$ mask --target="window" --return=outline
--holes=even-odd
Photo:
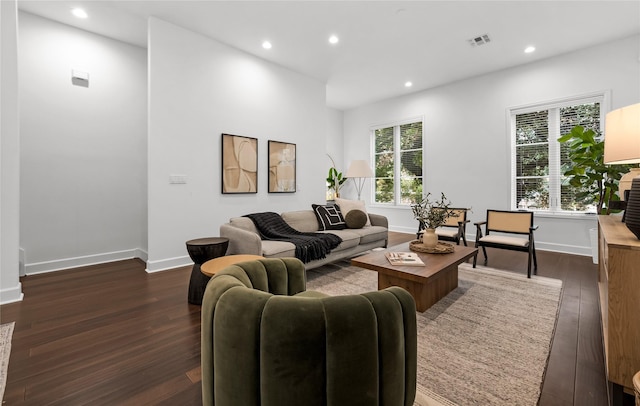
[[[591,129],[601,136],[604,94],[598,94],[541,105],[515,109],[510,111],[512,147],[512,208],[517,209],[526,209],[553,213],[568,212],[596,212],[597,202],[577,199],[576,194],[579,190],[571,186],[563,173],[568,162],[568,145],[557,142],[559,137],[570,132],[571,128],[578,125]]]
[[[423,160],[422,121],[412,121],[390,126],[373,128],[374,148],[375,176],[375,190],[374,203],[398,205],[410,205],[416,198],[421,199],[423,187]]]

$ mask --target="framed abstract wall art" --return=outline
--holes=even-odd
[[[268,177],[268,193],[292,193],[296,192],[296,144],[268,140],[268,154],[269,158],[268,163],[269,168]]]
[[[257,173],[258,161],[258,140],[254,138],[228,134],[222,134],[222,146],[221,150],[222,158],[222,194],[250,193],[257,193],[258,177]]]

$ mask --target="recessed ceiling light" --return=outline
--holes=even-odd
[[[88,15],[85,10],[84,10],[80,8],[73,8],[71,11],[71,12],[75,17],[79,18],[84,19],[88,18]]]
[[[272,44],[268,41],[264,41],[262,44],[262,47],[265,49],[270,49],[272,48]]]
[[[411,81],[406,81],[408,82],[405,82],[404,86],[408,88],[408,87],[412,87],[412,85],[413,85]]]
[[[529,47],[525,48],[524,52],[526,53],[530,53],[534,52],[536,48],[533,46],[527,46]]]
[[[339,38],[335,35],[333,35],[329,37],[329,42],[332,44],[337,44],[339,42]]]

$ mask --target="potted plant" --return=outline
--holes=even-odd
[[[342,186],[348,178],[343,177],[342,173],[337,170],[335,163],[332,157],[327,154],[332,162],[332,167],[329,168],[328,176],[326,179],[327,184],[327,188],[334,191],[333,194],[334,197],[340,197],[339,191]]]
[[[421,201],[411,204],[414,218],[420,222],[421,228],[424,227],[423,244],[428,248],[434,248],[437,244],[438,237],[435,233],[435,229],[443,225],[447,221],[448,217],[457,215],[451,208],[451,203],[442,192],[439,200],[430,200],[431,193],[428,193]]]
[[[569,162],[563,165],[563,174],[568,177],[569,184],[577,189],[575,196],[583,204],[596,204],[598,214],[607,214],[607,206],[609,201],[616,201],[620,199],[617,193],[619,180],[623,174],[629,171],[632,166],[628,165],[604,165],[604,141],[598,138],[596,132],[578,125],[572,128],[571,131],[558,139],[559,143],[567,143],[570,148],[568,154]]]

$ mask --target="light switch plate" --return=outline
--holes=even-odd
[[[170,175],[169,178],[169,183],[172,184],[186,184],[187,182],[187,176],[185,175]]]

